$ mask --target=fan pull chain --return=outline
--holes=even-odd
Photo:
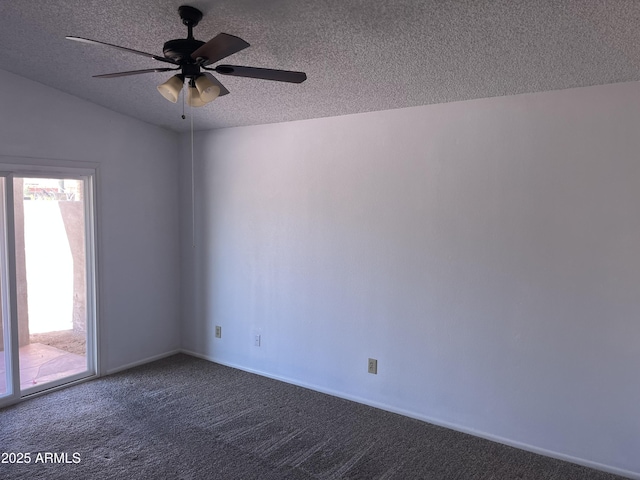
[[[194,162],[194,139],[193,116],[193,107],[189,104],[190,115],[190,119],[191,147],[191,183],[192,205],[192,247],[195,248],[196,244],[196,236],[195,213],[195,185]]]

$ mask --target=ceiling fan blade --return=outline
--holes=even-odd
[[[170,59],[160,56],[124,47],[116,45],[80,37],[71,36],[67,36],[66,39],[89,44],[102,45],[121,50],[155,59],[156,60],[177,65],[178,63]]]
[[[307,78],[306,73],[302,72],[279,70],[242,66],[220,65],[214,69],[218,74],[237,76],[293,83],[303,83]]]
[[[179,68],[156,68],[154,69],[149,69],[130,71],[120,72],[107,74],[97,75],[92,76],[95,78],[112,78],[133,75],[156,72],[163,72],[170,71],[179,70]]]
[[[209,79],[210,80],[220,88],[220,91],[219,96],[223,96],[226,95],[230,93],[226,87],[220,82],[211,74],[205,71],[204,75],[206,75]]]
[[[221,33],[197,49],[191,54],[191,57],[194,61],[200,58],[207,59],[200,65],[207,65],[218,62],[222,59],[240,51],[250,46],[250,44],[238,37],[224,33]]]

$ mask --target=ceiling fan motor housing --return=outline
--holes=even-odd
[[[191,57],[191,53],[193,52],[201,46],[205,44],[205,42],[193,39],[174,39],[176,40],[171,40],[165,43],[163,47],[163,53],[165,57],[171,59],[180,64],[195,63]]]

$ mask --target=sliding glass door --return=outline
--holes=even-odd
[[[95,302],[93,213],[93,176],[45,176],[8,174],[3,179],[4,218],[2,222],[4,229],[3,241],[0,249],[6,252],[2,271],[6,272],[2,286],[3,340],[3,358],[0,362],[0,404],[3,394],[14,399],[96,374]]]

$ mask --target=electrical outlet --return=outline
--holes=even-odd
[[[217,338],[221,338],[221,326],[215,326],[215,337]]]
[[[254,346],[259,347],[260,347],[261,343],[261,335],[257,334],[254,337]]]
[[[377,374],[377,359],[368,358],[368,373],[373,374]]]

